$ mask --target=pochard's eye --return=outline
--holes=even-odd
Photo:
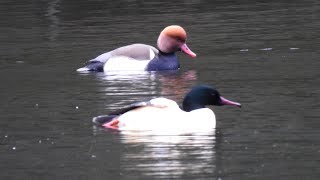
[[[179,37],[174,38],[179,42],[184,43],[185,43],[185,40]]]

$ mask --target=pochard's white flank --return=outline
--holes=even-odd
[[[168,130],[166,129],[182,130],[189,132],[207,130],[211,130],[216,127],[216,120],[214,112],[205,106],[208,105],[214,105],[218,106],[227,105],[241,107],[241,103],[234,102],[222,97],[218,91],[212,87],[201,85],[193,88],[184,98],[181,110],[176,102],[165,98],[156,98],[149,101],[135,103],[111,113],[108,115],[104,115],[93,118],[93,121],[96,125],[112,129],[127,130]]]
[[[186,31],[180,26],[176,25],[172,25],[165,28],[160,34],[157,41],[157,48],[149,45],[143,44],[135,44],[124,46],[108,52],[102,54],[91,60],[83,67],[76,70],[80,72],[87,71],[96,71],[100,72],[105,71],[151,71],[174,70],[179,69],[180,65],[175,52],[180,51],[180,50],[185,53],[192,57],[196,57],[196,54],[189,49],[186,43],[187,37]]]

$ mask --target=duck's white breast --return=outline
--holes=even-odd
[[[119,130],[163,130],[167,131],[169,130],[178,131],[182,130],[188,132],[211,130],[216,127],[216,122],[214,113],[210,109],[206,108],[195,110],[190,112],[186,112],[179,109],[179,107],[169,106],[171,107],[155,107],[149,106],[135,109],[124,114],[119,117]]]
[[[104,67],[104,71],[106,72],[109,71],[144,71],[146,67],[150,60],[138,60],[125,56],[114,56],[116,57],[112,57],[105,63]]]

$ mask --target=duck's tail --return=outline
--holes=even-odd
[[[99,72],[103,72],[104,64],[105,63],[98,61],[92,60],[90,61],[89,61],[87,65],[81,68],[77,69],[78,72],[85,72],[92,71]]]
[[[103,126],[103,125],[112,121],[118,117],[117,115],[99,115],[101,116],[94,117],[92,120],[93,123],[97,126]]]

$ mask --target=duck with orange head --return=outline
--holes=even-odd
[[[90,71],[104,72],[113,71],[155,71],[172,70],[176,70],[180,68],[180,64],[176,55],[174,52],[181,51],[190,56],[194,58],[196,57],[196,54],[189,49],[186,43],[187,38],[187,34],[185,30],[181,26],[177,25],[171,25],[163,29],[158,38],[157,43],[157,48],[149,45],[143,44],[133,44],[121,47],[108,52],[102,54],[91,60],[83,67],[78,69],[79,72]]]

